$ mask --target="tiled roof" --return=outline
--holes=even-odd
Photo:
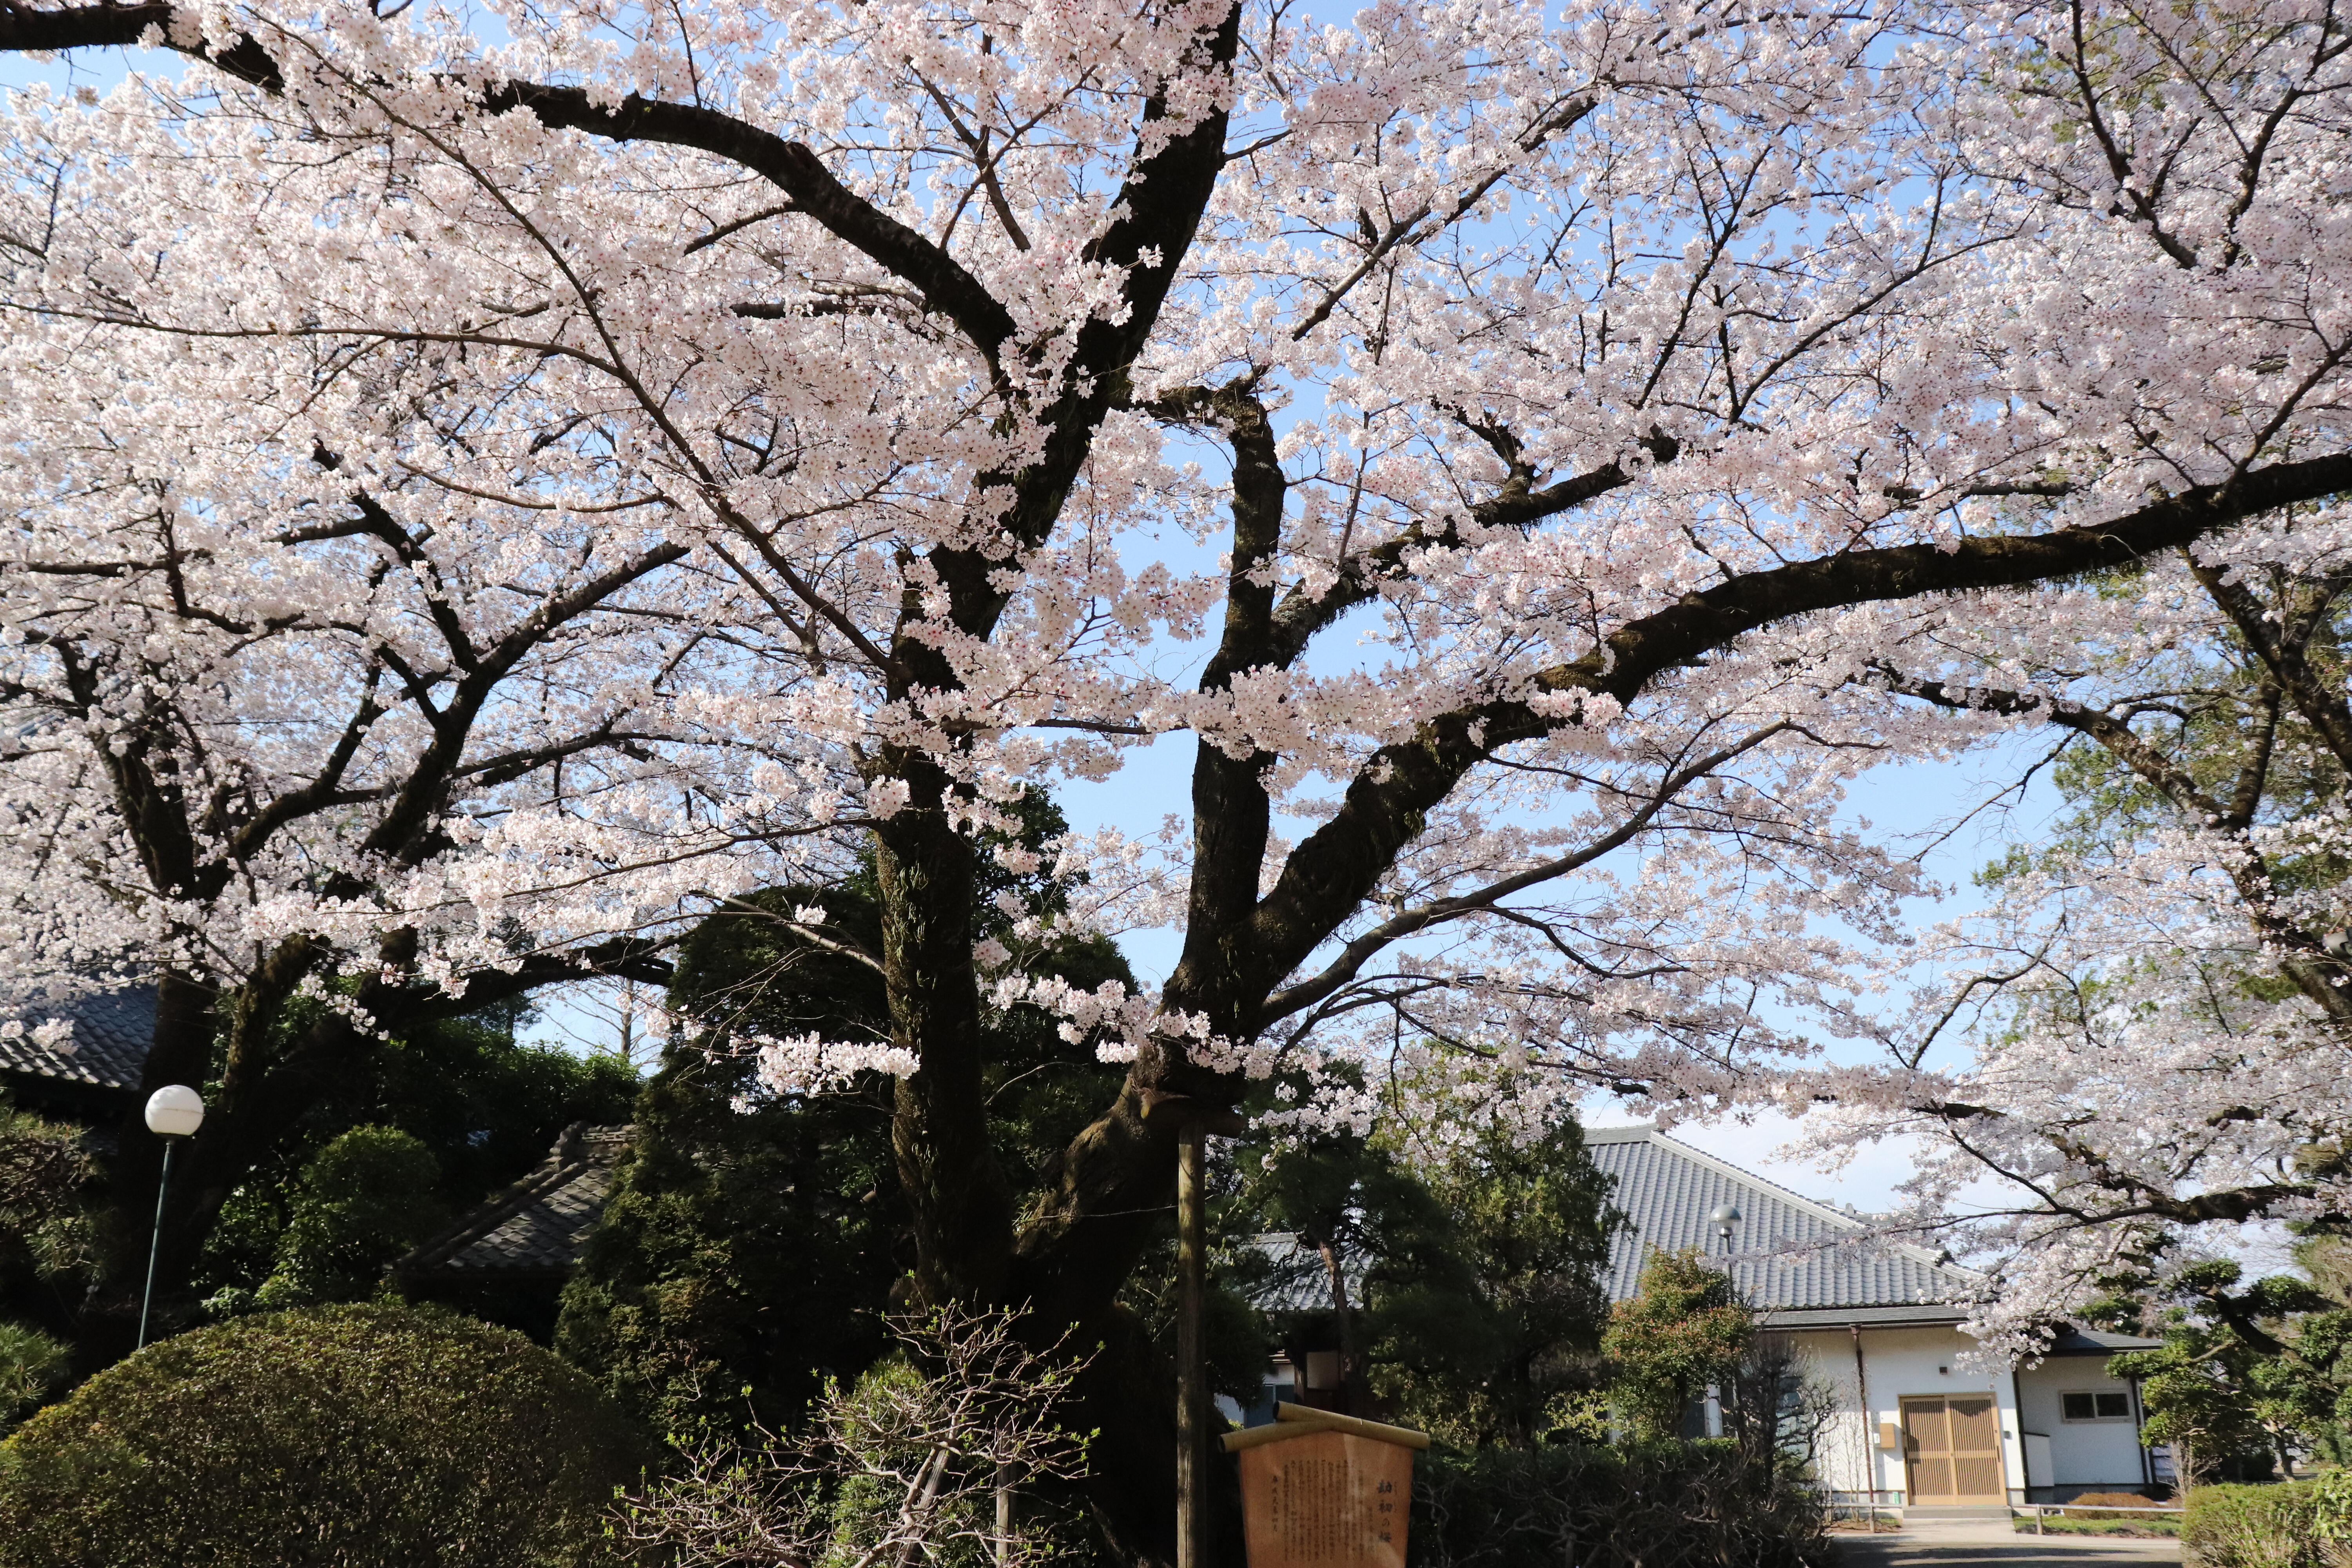
[[[1255,1236],[1247,1245],[1264,1256],[1265,1273],[1248,1297],[1262,1310],[1277,1313],[1327,1312],[1332,1306],[1328,1269],[1320,1254],[1298,1233],[1271,1232]],[[1342,1262],[1342,1276],[1350,1301],[1361,1300],[1365,1269],[1361,1260],[1349,1258]]]
[[[583,1247],[610,1196],[616,1166],[634,1136],[635,1127],[575,1124],[564,1130],[545,1161],[530,1173],[404,1258],[395,1268],[401,1278],[420,1282],[496,1281],[567,1277],[577,1268]]]
[[[28,1036],[0,1037],[0,1071],[106,1089],[135,1093],[140,1085],[142,1069],[152,1042],[156,1008],[156,988],[151,984],[89,994],[63,1004],[29,1005],[23,1010],[25,1023],[35,1024],[58,1017],[70,1018],[74,1026],[69,1041],[58,1047],[40,1047]]]
[[[1975,1276],[1937,1259],[1919,1248],[1875,1240],[1863,1223],[1645,1126],[1586,1130],[1585,1140],[1596,1166],[1616,1179],[1612,1201],[1628,1218],[1612,1245],[1606,1284],[1612,1300],[1625,1300],[1637,1291],[1642,1270],[1652,1253],[1693,1248],[1727,1261],[1731,1277],[1748,1301],[1765,1313],[1814,1313],[1826,1309],[1871,1309],[1874,1321],[1895,1309],[1924,1309],[1968,1299],[1979,1284]],[[1727,1247],[1707,1215],[1727,1201],[1740,1212]],[[1950,1321],[1963,1314],[1947,1307],[1917,1315]]]

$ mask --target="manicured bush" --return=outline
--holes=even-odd
[[[434,1195],[441,1173],[431,1152],[420,1140],[397,1128],[372,1124],[353,1128],[332,1140],[309,1163],[300,1180],[290,1220],[278,1239],[275,1268],[255,1293],[255,1304],[266,1310],[366,1299],[379,1289],[389,1265],[428,1237],[446,1218]]]
[[[2317,1521],[2319,1489],[2311,1482],[2215,1485],[2196,1488],[2188,1494],[2182,1535],[2186,1561],[2201,1568],[2324,1568]]]
[[[2068,1501],[2063,1518],[2071,1520],[2105,1521],[2147,1519],[2151,1516],[2137,1511],[2161,1506],[2142,1493],[2119,1491],[2085,1493],[2078,1495]],[[2116,1512],[2117,1509],[2135,1511]]]
[[[634,1432],[583,1375],[516,1333],[440,1311],[372,1304],[257,1315],[170,1339],[100,1373],[0,1443],[0,1568],[547,1568],[593,1562],[602,1551],[602,1515],[618,1486],[635,1479],[646,1455]]]
[[[1433,1448],[1417,1463],[1414,1509],[1407,1543],[1411,1568],[1811,1568],[1835,1561],[1817,1494],[1783,1474],[1761,1473],[1728,1441],[1625,1446],[1559,1445],[1526,1451],[1489,1450],[1465,1456]]]
[[[2177,1538],[2181,1531],[2177,1518],[2133,1522],[2116,1519],[2081,1520],[2062,1516],[2044,1516],[2039,1520],[2021,1515],[2012,1521],[2015,1531],[2024,1534],[2066,1534],[2118,1537]]]

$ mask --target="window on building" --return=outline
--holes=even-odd
[[[2132,1419],[2129,1394],[2124,1392],[2067,1392],[2061,1394],[2063,1418],[2068,1422],[2122,1421]]]

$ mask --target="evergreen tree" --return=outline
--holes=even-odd
[[[390,1265],[429,1237],[446,1216],[436,1196],[441,1175],[436,1159],[420,1140],[395,1128],[370,1125],[352,1129],[331,1142],[305,1168],[292,1217],[280,1237],[275,1268],[254,1294],[254,1306],[273,1310],[364,1300],[383,1292]]]
[[[1573,1396],[1594,1387],[1596,1353],[1609,1313],[1601,1278],[1618,1216],[1607,1205],[1611,1180],[1590,1161],[1578,1123],[1563,1120],[1524,1141],[1504,1128],[1491,1128],[1473,1146],[1431,1170],[1426,1178],[1431,1202],[1403,1209],[1413,1228],[1374,1267],[1370,1282],[1374,1381],[1399,1406],[1464,1448],[1533,1447],[1561,1427]]]
[[[1380,1400],[1395,1415],[1465,1448],[1535,1447],[1557,1426],[1565,1397],[1588,1387],[1607,1309],[1600,1280],[1615,1217],[1607,1205],[1608,1178],[1591,1163],[1576,1124],[1564,1121],[1523,1142],[1507,1127],[1491,1126],[1472,1144],[1415,1165],[1390,1142],[1339,1133],[1244,1147],[1228,1230],[1290,1232],[1301,1244],[1285,1254],[1259,1249],[1250,1285],[1261,1295],[1328,1300],[1330,1307],[1291,1322],[1289,1330],[1336,1341],[1349,1403],[1360,1409]]]
[[[822,897],[835,932],[860,936],[872,905],[840,889],[771,889],[703,922],[680,948],[672,1005],[713,1021],[709,1031],[676,1037],[636,1102],[635,1141],[579,1275],[566,1289],[557,1332],[558,1351],[598,1377],[615,1397],[664,1429],[684,1433],[701,1421],[781,1423],[803,1405],[826,1376],[851,1377],[881,1349],[877,1310],[908,1259],[899,1243],[905,1222],[890,1157],[888,1086],[864,1080],[830,1095],[753,1102],[755,1060],[732,1047],[736,1032],[861,1037],[883,1024],[880,980],[867,966],[801,940],[787,922],[792,910]]]
[[[1685,1415],[1707,1388],[1730,1386],[1748,1365],[1754,1336],[1752,1314],[1738,1298],[1727,1275],[1694,1252],[1655,1254],[1644,1268],[1637,1295],[1614,1310],[1601,1345],[1610,1363],[1610,1398],[1629,1434],[1640,1440],[1669,1440],[1682,1436]]]
[[[436,1225],[520,1177],[542,1160],[561,1129],[576,1121],[607,1124],[626,1121],[640,1080],[625,1062],[517,1041],[523,1010],[510,1005],[404,1032],[378,1044],[355,1068],[327,1086],[225,1203],[205,1253],[196,1282],[211,1316],[243,1310],[295,1251],[309,1257],[313,1241],[289,1242],[309,1193],[347,1190],[350,1175],[336,1167],[364,1145],[383,1155],[385,1137],[412,1139],[416,1148],[381,1202],[390,1206],[370,1222],[377,1235],[423,1238]],[[364,1279],[344,1279],[307,1300],[351,1300],[373,1295],[383,1269],[371,1264]],[[371,1135],[328,1160],[338,1141],[363,1127]]]
[[[702,1026],[675,1037],[636,1103],[636,1138],[579,1276],[566,1290],[557,1345],[629,1406],[670,1431],[791,1422],[831,1378],[852,1379],[885,1349],[884,1313],[915,1257],[890,1132],[897,1084],[875,1073],[824,1093],[761,1098],[746,1037],[885,1040],[890,1026],[879,968],[880,917],[870,867],[862,864],[835,885],[769,889],[705,920],[679,947],[670,1004]],[[1019,1005],[984,1014],[993,1155],[1003,1171],[1038,1181],[1118,1082],[1119,1069],[1097,1060],[1093,1040],[1065,1041],[1054,1018]],[[1124,960],[1106,939],[1023,941],[1021,919],[1057,914],[1064,894],[1046,874],[990,860],[975,922],[981,938],[1003,942],[1025,969],[1090,989],[1109,979],[1132,984]],[[1067,826],[1050,799],[1033,794],[1014,807],[1021,829],[992,843],[1021,867]]]
[[[0,1298],[12,1316],[26,1320],[25,1333],[70,1334],[78,1296],[87,1288],[91,1243],[89,1201],[96,1173],[81,1129],[37,1117],[0,1100]]]
[[[2106,1326],[2153,1332],[2161,1347],[2111,1358],[2111,1374],[2139,1381],[2147,1439],[2172,1446],[2181,1473],[2198,1481],[2266,1479],[2297,1447],[2315,1447],[2342,1458],[2346,1423],[2352,1418],[2352,1302],[2326,1289],[2335,1247],[2306,1241],[2299,1250],[2313,1279],[2280,1274],[2245,1281],[2241,1265],[2223,1258],[2195,1263],[2165,1276],[2160,1295],[2115,1297],[2097,1304],[2086,1316]]]

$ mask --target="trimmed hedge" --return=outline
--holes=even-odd
[[[557,1568],[596,1561],[602,1552],[602,1516],[617,1486],[635,1480],[649,1451],[584,1376],[517,1333],[440,1311],[373,1304],[260,1315],[174,1337],[103,1372],[0,1443],[0,1568]]]
[[[1815,1568],[1835,1561],[1817,1494],[1782,1475],[1746,1460],[1731,1441],[1713,1440],[1618,1447],[1567,1445],[1526,1451],[1492,1450],[1465,1455],[1433,1448],[1416,1464],[1415,1507],[1408,1540],[1410,1568]]]
[[[2205,1568],[2326,1568],[2318,1526],[2319,1485],[2308,1481],[2263,1484],[2221,1484],[2198,1487],[2187,1493],[2182,1536],[2186,1562]]]

